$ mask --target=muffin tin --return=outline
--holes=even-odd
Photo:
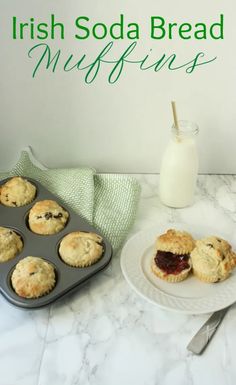
[[[17,306],[28,309],[39,308],[49,304],[65,295],[73,290],[78,288],[89,279],[107,267],[111,260],[112,256],[112,248],[110,244],[97,229],[92,226],[84,219],[75,213],[56,196],[50,192],[38,182],[30,178],[23,177],[36,186],[37,190],[36,197],[30,204],[20,207],[6,207],[0,203],[0,226],[10,228],[21,236],[24,245],[21,253],[11,260],[6,262],[0,263],[0,291],[8,301]],[[29,299],[23,298],[17,295],[11,285],[11,274],[17,263],[26,256],[34,256],[43,258],[54,266],[56,275],[56,284],[53,290],[48,294],[35,299]],[[104,251],[101,259],[93,265],[84,268],[72,267],[64,263],[59,257],[58,250],[62,237],[74,231],[95,232],[103,237],[103,247]],[[46,199],[50,199],[55,201],[69,212],[69,218],[65,228],[56,234],[50,235],[39,235],[34,233],[29,229],[27,221],[29,212],[32,206],[37,202]],[[0,181],[0,186],[2,185],[12,178],[10,178]]]

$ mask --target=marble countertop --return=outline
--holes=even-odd
[[[236,353],[236,306],[232,306],[207,349],[202,356],[196,356],[186,350],[186,344],[210,315],[185,315],[163,310],[139,297],[128,285],[121,273],[119,255],[116,255],[108,269],[98,275],[81,289],[46,308],[32,311],[21,310],[12,306],[0,295],[0,330],[1,334],[0,353],[0,385],[128,385],[132,384],[139,385],[210,385],[234,385],[236,376],[236,367],[234,361]],[[176,210],[165,207],[160,203],[158,196],[158,175],[136,175],[142,186],[142,195],[138,215],[130,236],[136,232],[154,225],[158,221],[180,222],[213,225],[217,223],[224,232],[236,225],[236,176],[199,176],[195,202],[192,207]]]

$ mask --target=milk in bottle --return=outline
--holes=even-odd
[[[194,192],[198,173],[198,157],[195,139],[199,130],[197,125],[191,122],[182,120],[178,122],[179,129],[177,130],[175,126],[172,127],[172,137],[170,142],[165,151],[162,161],[160,175],[160,198],[163,204],[171,207],[178,208],[189,206],[193,203]]]

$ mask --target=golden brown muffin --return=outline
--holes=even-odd
[[[225,240],[221,238],[215,236],[211,236],[205,238],[201,240],[196,241],[196,245],[195,249],[191,253],[191,258],[193,266],[193,272],[196,277],[205,282],[210,283],[221,281],[227,278],[235,266],[235,254],[232,250],[231,245]]]
[[[159,236],[156,241],[155,250],[154,256],[152,260],[151,268],[155,275],[164,280],[172,283],[181,281],[187,278],[188,275],[192,268],[192,264],[190,258],[190,252],[194,249],[195,241],[189,233],[172,229],[169,229],[166,233]]]
[[[26,298],[37,298],[49,293],[55,285],[55,274],[54,267],[48,262],[41,258],[37,257],[28,256],[18,262],[12,274],[11,279],[12,285],[16,293],[20,296]]]
[[[11,229],[3,227],[0,227],[0,263],[3,262],[13,259],[16,255],[20,253],[23,247],[23,243],[20,236]]]
[[[156,249],[159,250],[164,251],[171,252],[175,254],[189,254],[193,249],[195,245],[195,241],[194,240],[190,234],[184,231],[180,231],[172,229],[168,229],[167,232],[159,236],[156,241]]]
[[[29,219],[28,221],[30,229],[35,233],[45,235],[55,234],[62,230],[65,226],[67,222],[69,216],[68,212],[64,209],[56,202],[52,200],[45,200],[39,201],[31,208],[29,215]]]
[[[6,206],[13,207],[18,207],[26,205],[33,201],[35,197],[36,193],[36,187],[31,183],[27,180],[22,178],[23,177],[13,177],[4,184],[1,187],[0,195],[1,203]]]
[[[77,231],[78,232],[73,232],[65,236],[62,240],[60,244],[59,251],[60,256],[65,263],[72,266],[77,267],[84,267],[89,266],[97,262],[102,256],[103,252],[102,241],[102,237],[94,233],[90,233]]]

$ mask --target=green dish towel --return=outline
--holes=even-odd
[[[46,169],[34,158],[29,148],[22,151],[19,161],[10,172],[0,173],[0,180],[13,175],[19,175],[33,178],[38,181],[43,185],[51,192],[56,195],[77,213],[89,221],[93,225],[100,230],[103,235],[110,241],[115,251],[117,251],[124,241],[134,221],[140,195],[140,186],[137,180],[132,177],[118,174],[107,174],[97,175],[94,169],[84,167],[68,169]]]

